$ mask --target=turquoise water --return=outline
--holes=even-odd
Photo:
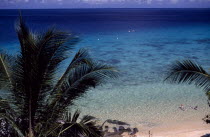
[[[116,80],[112,80],[106,84],[90,91],[82,98],[75,101],[75,108],[79,108],[83,114],[88,114],[96,116],[102,121],[110,118],[124,121],[129,123],[133,126],[152,128],[162,125],[179,121],[201,120],[209,110],[204,92],[200,89],[192,85],[176,85],[163,82],[168,67],[173,61],[185,59],[191,59],[199,63],[206,69],[210,68],[210,9],[114,9],[86,9],[78,10],[23,10],[22,13],[25,19],[32,28],[41,31],[48,26],[54,24],[63,30],[75,32],[82,40],[74,50],[84,47],[88,49],[92,56],[100,61],[117,67],[120,72],[120,77]],[[14,22],[17,18],[17,11],[13,10],[0,10],[0,47],[5,50],[11,53],[15,53],[18,49],[18,44],[14,29]],[[179,110],[180,103],[188,107],[198,105],[198,110],[187,109],[186,111]]]
[[[85,113],[89,113],[97,116],[105,120],[109,118],[122,120],[141,128],[150,129],[167,124],[194,120],[199,120],[209,112],[209,109],[206,102],[206,97],[203,91],[191,85],[179,85],[164,83],[163,81],[166,72],[169,65],[176,60],[189,59],[197,61],[206,69],[210,68],[210,51],[209,44],[210,24],[201,23],[187,24],[183,23],[182,25],[156,28],[148,30],[133,28],[136,32],[129,32],[129,30],[125,30],[118,33],[115,32],[110,34],[87,36],[87,38],[82,45],[90,45],[89,49],[95,57],[107,63],[117,66],[121,72],[121,76],[117,81],[111,82],[111,84],[104,86],[89,93],[84,101],[83,98],[77,102],[77,106]],[[184,104],[186,107],[199,105],[199,110],[195,111],[190,109],[184,112],[179,109],[180,104]],[[94,43],[95,47],[91,47],[92,43]]]

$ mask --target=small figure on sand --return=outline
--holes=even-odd
[[[179,107],[182,111],[185,111],[186,109],[182,103]],[[198,109],[198,106],[192,107],[193,106],[189,106],[189,108],[196,110]]]
[[[195,105],[194,110],[197,110],[198,108],[198,106],[196,106]]]
[[[198,108],[198,106],[193,107],[191,106],[189,107],[192,109],[197,110]]]
[[[182,104],[178,107],[183,111],[185,111],[184,105]]]

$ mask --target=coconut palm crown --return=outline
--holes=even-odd
[[[5,96],[1,95],[0,100],[0,120],[5,121],[0,126],[8,127],[10,136],[25,137],[37,137],[58,136],[59,132],[54,132],[65,123],[56,122],[62,118],[69,106],[73,105],[73,101],[84,94],[88,89],[93,88],[101,84],[109,78],[113,78],[117,77],[117,72],[115,68],[95,61],[91,59],[88,53],[85,49],[81,49],[73,56],[71,61],[63,74],[58,79],[58,71],[60,70],[62,62],[70,56],[68,51],[72,49],[74,45],[78,43],[79,39],[72,34],[70,34],[54,29],[50,29],[43,33],[42,34],[32,33],[20,17],[19,21],[16,25],[16,30],[20,45],[20,53],[16,56],[9,55],[1,51],[0,56],[0,89],[6,91],[10,96]],[[82,122],[86,122],[87,123],[93,120],[89,117],[85,117]],[[86,129],[85,132],[79,133],[87,137],[90,130]],[[77,112],[75,115],[78,116]]]
[[[209,73],[206,71],[204,69],[201,65],[198,64],[193,61],[189,60],[185,60],[181,61],[177,61],[173,64],[170,67],[169,72],[168,70],[168,75],[165,80],[176,83],[181,83],[194,84],[199,87],[203,88],[204,92],[205,90],[207,94],[208,94],[210,90],[210,73]]]

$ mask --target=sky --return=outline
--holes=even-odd
[[[0,9],[20,9],[27,8],[25,9],[48,8],[210,8],[210,0],[0,0]]]

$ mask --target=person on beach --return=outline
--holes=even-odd
[[[193,107],[191,106],[189,107],[192,109],[197,110],[198,108],[198,106]]]
[[[198,106],[196,106],[192,109],[197,110],[198,108]]]
[[[178,107],[183,111],[185,111],[186,110],[183,104],[182,104]],[[189,108],[196,110],[198,109],[198,106],[192,107],[193,106],[189,106]]]
[[[182,104],[178,107],[183,111],[185,111],[184,105]]]

